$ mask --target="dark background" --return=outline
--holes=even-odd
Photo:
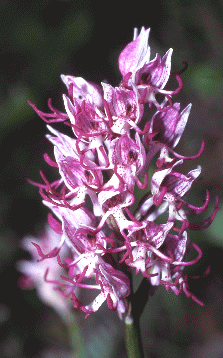
[[[29,234],[38,236],[46,221],[47,209],[42,205],[38,190],[27,182],[27,177],[35,181],[40,181],[39,170],[41,169],[53,177],[54,171],[49,169],[43,158],[45,151],[52,156],[53,150],[45,138],[47,131],[44,123],[26,102],[28,98],[42,110],[47,111],[47,98],[52,98],[54,106],[63,111],[62,94],[67,91],[60,78],[61,73],[83,77],[87,80],[99,83],[106,80],[114,86],[119,84],[121,78],[118,69],[118,55],[125,45],[132,40],[134,27],[151,27],[150,43],[153,58],[158,51],[162,56],[170,47],[174,48],[172,67],[173,72],[181,68],[184,60],[190,65],[183,75],[184,89],[175,99],[181,103],[181,109],[191,102],[193,106],[185,132],[177,149],[180,154],[193,155],[200,147],[201,139],[205,139],[206,146],[202,157],[191,163],[185,163],[185,170],[190,170],[200,163],[203,169],[201,181],[194,185],[190,199],[193,204],[202,205],[206,187],[211,193],[210,214],[214,207],[215,195],[219,196],[222,204],[223,170],[223,21],[223,1],[195,1],[180,0],[133,2],[95,2],[91,0],[73,1],[23,1],[1,0],[0,5],[0,148],[1,167],[0,178],[0,272],[1,287],[0,308],[0,350],[2,358],[10,357],[27,358],[71,357],[71,348],[67,337],[66,328],[55,312],[40,302],[35,291],[21,291],[16,284],[20,275],[16,270],[15,263],[26,255],[20,247],[20,239]],[[161,287],[150,300],[142,317],[142,335],[146,357],[159,358],[174,357],[223,357],[223,351],[223,283],[223,229],[221,208],[209,229],[190,233],[191,239],[203,249],[203,259],[189,273],[200,276],[210,264],[211,275],[189,281],[191,289],[205,304],[204,309],[182,294],[178,298]],[[84,340],[87,357],[125,357],[122,327],[115,312],[110,312],[105,304],[96,314],[85,320],[83,314],[77,313]]]

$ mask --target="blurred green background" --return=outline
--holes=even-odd
[[[185,172],[201,164],[203,169],[202,180],[195,184],[189,199],[193,204],[202,205],[206,188],[211,191],[210,214],[214,207],[215,195],[218,195],[222,205],[223,170],[223,1],[200,0],[176,0],[132,3],[128,2],[94,2],[90,0],[68,1],[51,0],[44,1],[0,0],[0,53],[1,57],[0,78],[0,139],[1,161],[0,184],[0,268],[1,286],[0,309],[0,354],[2,358],[40,358],[71,357],[71,348],[65,326],[55,312],[39,301],[35,291],[21,291],[16,284],[20,275],[15,268],[16,261],[27,256],[20,247],[20,240],[27,234],[37,235],[45,223],[48,210],[42,205],[38,190],[27,182],[27,177],[39,182],[39,169],[53,176],[55,172],[50,170],[42,157],[46,151],[52,158],[53,148],[44,137],[47,131],[44,123],[27,103],[27,99],[34,101],[40,110],[47,111],[47,99],[51,98],[55,107],[64,110],[61,96],[66,90],[60,79],[61,73],[84,77],[87,81],[99,83],[106,80],[115,87],[121,80],[117,61],[119,53],[132,38],[134,27],[151,27],[150,43],[153,57],[157,51],[162,55],[172,46],[173,50],[173,73],[181,68],[184,60],[190,65],[182,77],[185,88],[174,100],[181,102],[181,109],[191,102],[193,106],[185,132],[176,151],[185,155],[191,155],[197,152],[203,138],[206,145],[203,155],[192,163],[188,161],[184,164]],[[219,358],[223,356],[223,209],[220,209],[214,222],[209,229],[190,233],[192,240],[202,248],[204,254],[199,264],[189,270],[192,275],[201,275],[210,264],[211,270],[209,276],[189,280],[190,288],[205,304],[204,309],[182,294],[178,298],[161,287],[150,300],[143,314],[141,322],[145,356],[154,358],[181,357],[203,357]],[[122,327],[117,315],[103,306],[96,314],[85,320],[83,314],[76,313],[82,331],[87,358],[106,357],[125,357]]]

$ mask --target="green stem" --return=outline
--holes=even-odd
[[[143,358],[143,354],[140,336],[139,331],[139,323],[134,320],[132,316],[126,316],[124,323],[125,329],[125,343],[126,347],[127,355],[128,358]]]
[[[129,308],[128,313],[124,319],[125,331],[125,341],[127,353],[127,358],[143,358],[144,356],[142,343],[141,339],[140,328],[140,324],[139,320],[147,302],[148,302],[149,297],[153,296],[155,292],[157,287],[150,284],[145,277],[141,282],[141,283],[136,292],[131,297],[129,303]]]
[[[79,328],[79,324],[77,315],[75,313],[70,313],[63,317],[63,319],[66,325],[68,332],[69,338],[69,342],[73,350],[73,357],[76,358],[86,358],[85,354],[82,340],[81,333]]]

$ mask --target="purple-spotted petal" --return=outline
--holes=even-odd
[[[97,186],[102,183],[102,174],[99,172],[93,174],[93,172],[89,170],[84,169],[83,167],[78,160],[70,156],[64,157],[55,147],[55,157],[57,162],[59,166],[60,173],[65,182],[67,186],[71,191],[77,188],[77,186],[83,186],[84,188],[84,183],[86,183],[90,186]],[[95,164],[90,162],[91,161],[87,161],[89,167],[92,167],[92,171],[95,166]],[[99,183],[97,181],[98,178]],[[85,189],[87,189],[86,186]]]
[[[73,104],[67,95],[63,95],[64,103],[66,110],[71,122],[73,130],[76,136],[80,137],[78,136],[90,138],[95,135],[96,136],[107,133],[107,128],[103,120],[103,114],[99,110],[95,108],[94,104],[92,104],[87,100],[82,101],[74,100]]]
[[[161,185],[166,187],[168,192],[172,192],[180,196],[180,197],[184,196],[186,192],[190,189],[194,180],[200,175],[201,171],[201,167],[199,165],[196,169],[192,170],[186,175],[176,172],[172,172],[167,175],[164,179]]]
[[[173,149],[177,145],[181,137],[186,125],[188,119],[189,113],[190,115],[191,103],[179,114],[180,107],[180,103],[175,103],[170,109],[164,112],[157,111],[153,117],[151,121],[151,125],[150,132],[157,132],[155,139],[160,142],[165,144]]]
[[[163,184],[164,178],[165,178],[170,174],[172,170],[175,166],[183,163],[183,160],[180,160],[176,162],[172,164],[173,165],[166,168],[160,170],[156,170],[153,175],[151,181],[151,191],[154,196],[160,189],[161,185],[164,186]],[[170,180],[166,183],[165,184],[166,187],[168,183],[171,183],[171,179],[168,179]],[[174,189],[174,184],[173,187]]]
[[[149,221],[146,226],[144,230],[145,230],[146,240],[156,248],[159,248],[163,243],[166,237],[166,236],[173,226],[174,225],[172,222],[168,222],[165,224],[157,224],[151,221]]]
[[[118,299],[122,299],[130,295],[130,282],[128,278],[122,271],[114,269],[110,264],[105,263],[101,263],[97,266],[101,274],[106,280],[108,284],[112,287],[112,290],[114,294]]]
[[[148,44],[148,40],[150,29],[145,30],[145,29],[146,28],[142,27],[140,34],[131,42],[127,45],[121,53],[119,57],[119,67],[120,71],[123,76],[130,72],[134,72],[138,67],[149,61],[150,55],[150,48]]]
[[[149,85],[159,89],[163,89],[165,86],[170,76],[171,62],[172,49],[169,49],[162,59],[161,58],[159,54],[156,55],[155,59],[146,64],[136,72],[135,79],[135,83],[138,85]]]
[[[75,98],[79,100],[85,100],[89,94],[92,99],[93,103],[98,107],[102,107],[103,102],[102,101],[102,91],[100,87],[96,84],[90,83],[80,77],[71,76],[67,75],[61,75],[61,79],[65,84],[68,90],[71,84],[73,87],[73,98]]]
[[[140,146],[132,139],[126,134],[123,136],[112,141],[110,148],[110,162],[114,165],[121,165],[126,167],[130,167],[134,166],[138,169],[136,170],[139,171],[145,159],[145,154],[141,146],[141,144]],[[139,143],[140,144],[138,136],[136,136],[138,144]]]
[[[184,257],[186,251],[187,239],[187,234],[185,231],[180,235],[176,235],[168,234],[165,241],[165,251],[169,256],[170,252],[171,252],[174,258],[174,261],[182,261]]]
[[[126,121],[130,120],[137,123],[141,120],[143,113],[143,105],[139,103],[138,96],[136,91],[123,88],[115,87],[115,88],[108,84],[102,83],[103,88],[104,92],[104,98],[108,104],[109,110],[112,116],[124,118],[126,119]],[[114,121],[118,119],[113,118]]]

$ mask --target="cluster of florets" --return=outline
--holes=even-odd
[[[174,149],[178,143],[184,130],[191,108],[190,104],[180,112],[180,103],[173,103],[173,96],[182,89],[181,71],[175,74],[171,73],[171,48],[162,58],[158,53],[154,59],[150,61],[150,48],[148,44],[149,29],[142,28],[139,35],[135,29],[133,41],[126,46],[119,56],[119,67],[122,77],[120,85],[115,88],[106,83],[102,83],[102,87],[88,82],[84,78],[61,75],[69,93],[63,96],[66,114],[53,107],[50,99],[48,104],[52,113],[44,113],[37,109],[36,105],[30,102],[31,106],[46,123],[63,122],[71,127],[74,137],[68,136],[47,125],[50,132],[47,136],[54,146],[55,162],[45,153],[47,163],[59,169],[60,179],[50,183],[41,171],[43,183],[38,184],[43,201],[52,211],[48,218],[49,225],[60,237],[58,244],[50,251],[44,251],[38,243],[33,243],[37,250],[40,261],[47,260],[49,269],[45,273],[45,281],[73,301],[74,307],[84,312],[88,315],[96,311],[105,300],[110,309],[117,309],[120,315],[126,311],[128,298],[131,292],[130,285],[129,272],[141,273],[154,286],[162,285],[178,294],[182,291],[196,301],[201,302],[189,292],[187,281],[182,269],[197,262],[202,254],[198,246],[189,241],[187,229],[203,229],[211,223],[218,208],[218,202],[212,215],[202,223],[193,224],[189,222],[187,214],[201,214],[207,207],[209,200],[208,190],[205,202],[201,207],[196,207],[186,202],[183,198],[201,172],[200,166],[184,175],[174,170],[186,160],[190,160],[200,156],[204,148],[203,141],[199,153],[189,158],[176,153]],[[75,287],[86,289],[95,289],[100,292],[93,301],[86,305],[80,302],[75,293]],[[52,280],[48,276],[51,258],[57,257],[57,264],[68,273]],[[176,87],[173,91],[163,89],[171,75],[176,78]],[[188,262],[185,258],[190,250],[195,248],[196,258]],[[61,251],[65,245],[69,250],[69,254],[62,260]],[[165,223],[159,223],[162,213],[167,213]],[[137,198],[135,192],[137,186],[142,192],[141,198]],[[150,179],[147,172],[151,168],[155,168]],[[134,213],[132,207],[134,203],[137,208]]]

